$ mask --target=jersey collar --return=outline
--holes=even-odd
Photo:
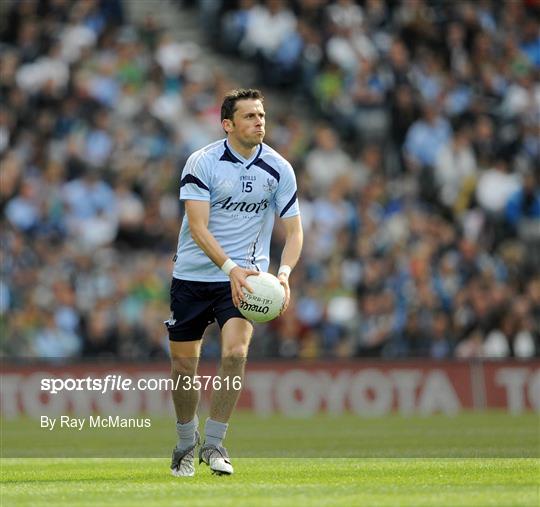
[[[250,159],[246,159],[236,152],[233,149],[225,139],[224,143],[225,151],[221,159],[230,161],[234,163],[240,163],[248,168],[255,163],[258,159],[262,151],[263,146],[261,142],[254,156],[253,155]]]

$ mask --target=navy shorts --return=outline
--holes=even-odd
[[[171,302],[170,307],[172,316],[165,323],[169,332],[169,340],[174,341],[195,341],[201,339],[207,326],[216,320],[221,328],[231,318],[240,318],[245,319],[233,303],[232,298],[230,282],[200,282],[183,280],[172,278],[170,294]]]

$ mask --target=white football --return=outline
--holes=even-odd
[[[238,309],[246,319],[257,322],[266,322],[276,318],[279,314],[285,301],[285,290],[276,277],[268,273],[261,272],[259,275],[250,275],[245,279],[253,290],[253,293],[249,293],[244,287],[243,290],[245,296]]]

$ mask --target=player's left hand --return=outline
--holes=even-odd
[[[288,280],[289,278],[287,274],[283,273],[279,273],[277,277],[280,282],[280,284],[284,287],[285,293],[285,299],[280,315],[284,313],[286,311],[290,301],[290,289]]]

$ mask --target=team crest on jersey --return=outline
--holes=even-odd
[[[263,186],[264,191],[269,193],[273,193],[277,186],[277,182],[273,179],[272,178],[268,178]]]

